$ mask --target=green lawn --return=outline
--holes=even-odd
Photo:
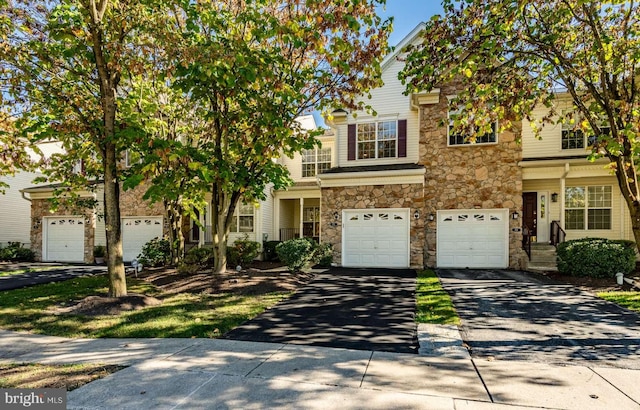
[[[602,292],[597,294],[597,296],[608,301],[615,303],[628,309],[633,311],[640,312],[640,292],[634,291],[620,291],[618,292]]]
[[[418,271],[416,290],[416,323],[446,324],[459,324],[460,320],[449,296],[443,289],[437,276],[432,270]]]
[[[85,337],[89,338],[112,337],[116,338],[127,337],[217,337],[260,313],[289,295],[288,293],[275,293],[263,295],[244,295],[240,296],[228,294],[215,295],[203,294],[178,294],[163,298],[159,295],[159,291],[150,284],[136,280],[128,279],[128,292],[158,297],[163,300],[162,305],[151,307],[136,311],[131,311],[118,316],[107,316],[91,317],[67,314],[52,314],[49,309],[63,305],[68,305],[89,295],[107,295],[108,283],[106,276],[94,276],[73,279],[68,281],[43,285],[3,292],[0,298],[0,327],[4,329],[69,337]]]

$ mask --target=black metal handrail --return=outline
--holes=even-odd
[[[522,247],[527,254],[529,259],[530,261],[531,259],[531,237],[530,230],[525,223],[524,225],[523,223],[523,238]]]
[[[560,243],[564,242],[566,238],[566,233],[562,228],[560,225],[559,221],[552,221],[551,224],[551,233],[550,244],[556,247]]]

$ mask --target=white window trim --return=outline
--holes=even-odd
[[[398,151],[399,139],[398,120],[397,116],[392,116],[385,118],[381,116],[375,119],[368,121],[363,121],[356,124],[355,138],[356,150],[356,160],[362,161],[384,159],[398,159]],[[395,138],[383,141],[395,141],[395,153],[393,156],[385,157],[378,157],[379,143],[380,141],[378,137],[378,123],[384,123],[386,122],[395,122]],[[374,152],[376,157],[368,158],[360,158],[360,142],[358,139],[358,130],[360,126],[365,124],[374,124],[374,128],[375,132],[374,137],[375,147]]]
[[[579,186],[567,186],[565,189],[565,198],[566,196],[566,189],[577,188],[583,188],[585,196],[585,206],[580,208],[575,208],[564,206],[564,212],[571,210],[584,210],[584,228],[580,229],[576,228],[568,228],[565,223],[565,230],[572,231],[609,231],[613,230],[613,200],[614,190],[611,185],[584,185]],[[610,200],[610,205],[607,207],[589,207],[589,188],[595,187],[609,187],[611,191]],[[593,210],[600,209],[610,209],[610,228],[605,228],[589,229],[589,209]],[[565,216],[565,220],[566,222],[566,214]]]
[[[494,133],[495,141],[487,142],[473,142],[467,141],[461,144],[451,144],[451,128],[452,124],[451,113],[459,114],[461,110],[460,109],[453,111],[449,109],[447,112],[447,120],[448,118],[447,127],[447,134],[446,138],[448,147],[463,147],[482,146],[486,146],[497,145],[499,141],[499,125],[497,120],[494,125],[495,129]]]
[[[130,159],[131,154],[129,149],[125,150],[125,159],[124,164],[125,162],[125,168],[130,168],[134,165],[133,164]],[[142,163],[142,158],[139,158],[137,162],[138,163]]]
[[[244,213],[240,213],[242,206],[248,206],[251,204],[239,204],[236,208],[234,212],[235,226],[236,230],[231,230],[230,233],[247,234],[255,233],[256,225],[256,206],[251,205],[252,210],[252,214]],[[240,217],[249,217],[250,215],[253,219],[252,226],[252,231],[240,231]]]
[[[301,153],[301,178],[315,178],[318,174],[318,166],[320,163],[324,164],[328,163],[330,169],[332,166],[332,156],[331,147],[316,147],[312,150],[314,150],[314,160],[311,162],[305,162],[305,152],[311,150],[303,150]],[[318,161],[320,151],[328,149],[329,161]],[[304,171],[305,165],[309,165],[314,164],[314,174],[305,176]]]

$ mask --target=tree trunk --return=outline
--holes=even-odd
[[[127,295],[127,289],[125,271],[123,260],[123,253],[121,231],[121,222],[119,202],[120,192],[119,185],[116,173],[116,150],[115,145],[107,142],[105,150],[104,169],[105,169],[104,192],[105,226],[106,230],[107,252],[108,256],[107,261],[109,281],[109,297],[119,297]]]
[[[613,162],[616,166],[616,176],[620,190],[624,198],[630,213],[632,230],[636,244],[636,248],[640,253],[640,194],[637,182],[637,176],[635,167],[633,164],[633,160],[630,156],[624,157],[617,157]]]
[[[170,227],[169,232],[171,247],[171,263],[177,265],[180,260],[184,256],[185,242],[182,230],[183,218],[183,212],[182,208],[179,204],[181,199],[173,201],[166,201],[165,206]]]
[[[212,218],[214,227],[212,227],[213,231],[214,262],[214,273],[222,273],[226,272],[227,262],[227,251],[228,229],[225,222],[226,218],[226,213],[224,212],[215,211],[216,207],[212,206],[213,213]]]
[[[102,1],[98,4],[93,0],[88,3],[88,9],[91,21],[89,26],[92,38],[92,50],[94,55],[97,72],[97,79],[100,90],[100,100],[103,117],[103,132],[98,137],[98,146],[101,150],[103,155],[104,179],[104,201],[107,248],[108,256],[107,260],[109,281],[109,296],[114,297],[127,296],[126,279],[123,258],[120,210],[120,193],[117,166],[119,152],[115,142],[116,135],[117,89],[120,79],[119,73],[108,66],[104,53],[105,45],[103,33],[103,22],[106,11],[111,5],[109,1]]]

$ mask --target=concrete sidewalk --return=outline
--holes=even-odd
[[[422,346],[423,357],[418,355],[212,339],[68,339],[0,331],[0,362],[65,363],[91,362],[124,364],[130,367],[68,393],[68,408],[73,409],[115,409],[286,408],[304,409],[325,408],[358,409],[418,408],[435,409],[506,409],[525,408],[586,409],[639,409],[640,391],[636,383],[640,376],[640,371],[605,367],[561,366],[529,362],[473,360],[452,347],[447,329],[432,341],[433,347]],[[443,348],[444,356],[436,355],[439,348]]]

